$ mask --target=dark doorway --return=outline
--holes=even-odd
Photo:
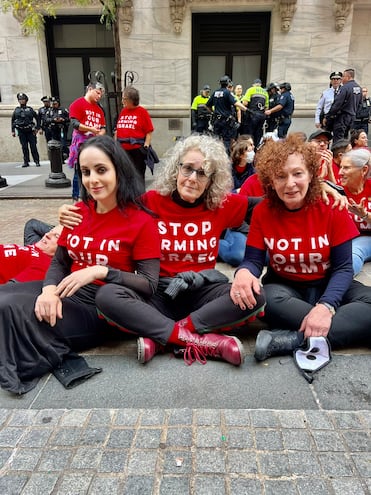
[[[84,95],[86,86],[91,78],[96,80],[96,74],[99,74],[100,81],[106,86],[106,95],[101,102],[106,114],[107,126],[107,132],[111,130],[113,121],[116,113],[115,102],[108,99],[107,95],[114,91],[111,75],[114,70],[115,53],[113,46],[112,31],[107,30],[100,22],[99,16],[62,16],[55,18],[46,18],[45,32],[46,36],[46,43],[48,55],[49,71],[52,96],[60,96],[61,105],[67,107],[77,98]]]
[[[268,57],[270,22],[271,17],[269,12],[258,13],[254,12],[241,12],[235,13],[193,14],[192,21],[192,96],[196,95],[204,84],[209,84],[213,90],[217,88],[219,79],[224,74],[229,75],[235,84],[242,84],[244,91],[249,87],[254,79],[260,77],[264,86],[266,82]]]

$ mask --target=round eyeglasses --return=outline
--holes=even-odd
[[[198,169],[193,168],[191,164],[185,163],[181,163],[179,164],[181,173],[184,177],[191,177],[192,174],[195,173],[198,180],[202,182],[206,182],[211,176],[213,174],[209,174],[205,172],[202,168]]]

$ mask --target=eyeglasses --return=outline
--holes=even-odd
[[[213,174],[209,174],[205,172],[202,168],[198,169],[192,168],[191,164],[185,163],[181,163],[179,164],[181,173],[184,177],[191,177],[191,176],[195,171],[197,179],[202,182],[206,182],[211,176]]]
[[[341,78],[339,77],[335,77],[331,78],[331,80],[341,80]]]

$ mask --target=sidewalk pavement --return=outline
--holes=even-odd
[[[262,323],[254,322],[246,333],[239,334],[246,352],[245,364],[237,368],[223,362],[210,361],[204,366],[196,363],[189,367],[169,354],[160,355],[144,366],[136,361],[136,339],[123,338],[84,354],[90,365],[103,367],[103,372],[75,389],[67,390],[51,375],[45,376],[34,390],[19,398],[0,390],[0,493],[6,495],[57,495],[113,494],[142,495],[244,495],[266,494],[277,495],[359,495],[371,493],[371,421],[370,350],[352,349],[335,353],[332,362],[320,372],[310,386],[299,372],[291,357],[275,358],[259,364],[253,359],[254,339]],[[32,216],[50,221],[55,220],[57,207],[70,198],[70,188],[54,189],[44,187],[50,171],[48,162],[42,162],[41,167],[18,168],[16,164],[0,164],[0,174],[7,179],[9,187],[0,189],[0,228],[5,242],[21,242],[24,222]],[[359,278],[369,285],[371,271],[368,265]],[[220,264],[219,268],[230,276],[234,272],[229,266]],[[72,176],[68,168],[65,176]]]

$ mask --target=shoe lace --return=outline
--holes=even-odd
[[[191,365],[196,361],[204,365],[207,363],[205,348],[202,346],[197,345],[195,342],[187,342],[186,346],[184,350],[184,361],[187,365]]]

